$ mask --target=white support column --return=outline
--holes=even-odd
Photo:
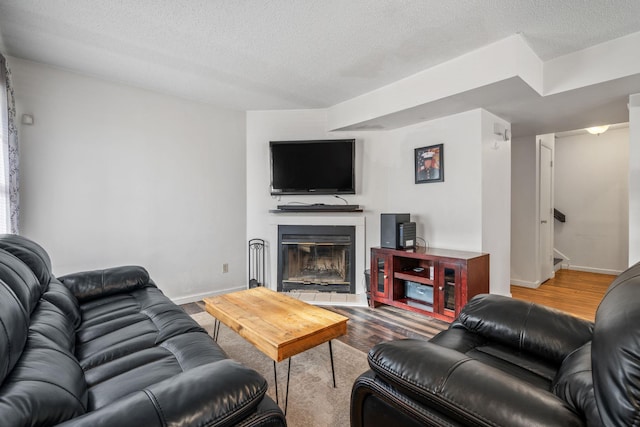
[[[634,94],[629,96],[629,204],[629,266],[630,266],[640,261],[640,94]]]

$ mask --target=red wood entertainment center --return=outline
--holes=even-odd
[[[407,251],[384,248],[371,248],[370,305],[374,307],[382,303],[421,313],[449,322],[455,319],[466,302],[475,295],[489,292],[489,254],[432,248],[419,248],[414,251]]]

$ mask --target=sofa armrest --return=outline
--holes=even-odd
[[[372,370],[386,382],[411,399],[432,410],[465,425],[494,426],[498,425],[521,426],[582,426],[583,422],[579,416],[570,410],[566,404],[551,392],[534,387],[503,372],[457,352],[426,341],[409,339],[378,344],[369,352],[368,359]]]
[[[141,288],[155,285],[150,279],[148,272],[143,267],[137,266],[122,266],[101,270],[97,270],[75,273],[63,276],[58,278],[63,284],[71,290],[76,298],[80,301],[85,301],[117,293],[130,291]]]
[[[249,417],[267,425],[286,425],[282,412],[270,405],[265,405],[263,401],[267,388],[266,380],[256,372],[230,359],[220,361],[200,366],[131,394],[110,404],[59,425],[59,427],[104,427],[117,426],[121,427],[208,426],[234,426]],[[259,409],[266,412],[262,417],[255,414]],[[281,424],[276,423],[278,419],[282,420]],[[276,422],[268,423],[273,418]]]
[[[463,327],[486,338],[499,342],[523,352],[530,353],[559,364],[572,352],[592,339],[593,331],[593,323],[573,316],[546,306],[498,295],[481,294],[471,299],[465,306],[451,327]]]

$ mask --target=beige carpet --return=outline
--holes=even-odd
[[[328,344],[324,344],[292,357],[288,406],[286,418],[289,427],[341,427],[350,425],[349,411],[351,388],[356,378],[368,369],[366,354],[337,340],[332,341],[336,380],[336,389],[333,388]],[[218,339],[218,343],[230,357],[256,370],[266,378],[269,384],[268,394],[275,402],[275,390],[272,360],[256,349],[239,335],[222,325]],[[278,378],[278,391],[280,398],[280,406],[284,408],[283,398],[286,386],[287,360],[277,364]],[[207,312],[194,314],[192,317],[211,334],[213,329],[214,319]]]

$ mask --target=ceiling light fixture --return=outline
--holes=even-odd
[[[609,127],[609,125],[602,125],[604,126],[599,126],[587,128],[586,129],[589,133],[595,135],[599,135],[607,131]]]

